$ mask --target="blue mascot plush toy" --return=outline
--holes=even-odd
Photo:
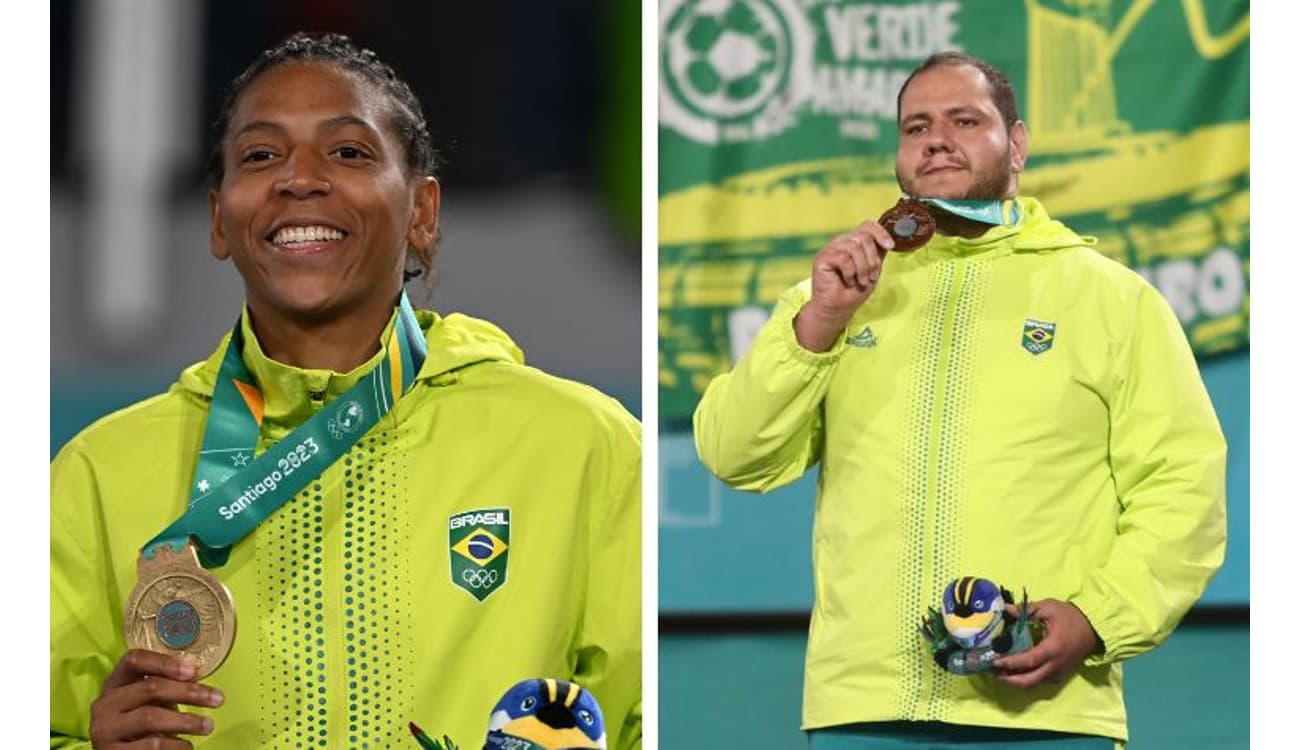
[[[492,711],[485,750],[500,748],[508,750],[537,748],[541,750],[603,750],[607,747],[602,711],[590,693],[575,683],[554,679],[533,679],[519,682],[506,693]],[[517,740],[529,741],[531,745],[518,744]]]
[[[529,679],[517,683],[506,692],[493,709],[489,719],[489,730],[482,750],[606,750],[606,734],[601,710],[591,693],[575,683],[557,679]],[[444,735],[442,743],[434,740],[412,723],[409,729],[425,750],[459,750],[453,741]]]
[[[931,607],[921,621],[921,634],[930,647],[937,664],[953,674],[966,675],[989,670],[998,656],[1024,651],[1033,646],[1033,638],[1029,628],[1031,618],[1024,611],[1018,618],[1006,611],[1006,604],[1016,605],[1012,593],[984,578],[963,577],[950,582],[944,590],[941,611]],[[1020,606],[1029,600],[1026,592]]]

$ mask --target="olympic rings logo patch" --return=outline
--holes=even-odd
[[[509,507],[489,507],[461,511],[448,517],[448,544],[450,583],[464,591],[481,603],[507,583],[511,541],[512,515]]]
[[[464,582],[475,589],[487,588],[495,585],[499,578],[499,573],[495,570],[478,570],[464,569],[461,576]]]

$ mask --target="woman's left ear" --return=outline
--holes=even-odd
[[[440,205],[440,185],[434,177],[420,177],[415,182],[413,199],[414,206],[408,240],[413,247],[428,249],[432,244],[437,233]]]

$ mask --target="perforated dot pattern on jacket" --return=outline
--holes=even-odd
[[[978,380],[975,376],[980,352],[976,346],[989,275],[989,265],[986,260],[967,263],[964,279],[954,305],[939,434],[942,438],[939,450],[934,454],[935,476],[933,491],[935,500],[933,569],[937,586],[946,586],[947,582],[960,575],[978,575],[982,572],[960,569],[964,543],[964,517],[971,406]],[[952,689],[956,680],[963,679],[936,669],[930,718],[941,721],[947,718]]]
[[[314,606],[322,601],[316,594],[322,592],[326,576],[324,538],[326,508],[323,484],[314,482],[260,524],[255,535],[257,564],[259,568],[257,614],[261,719],[259,730],[263,746],[304,748],[323,745],[329,738],[327,719],[328,689],[327,670],[329,663],[325,614]]]
[[[898,497],[898,520],[902,541],[897,588],[897,652],[901,659],[901,671],[894,714],[910,719],[917,719],[921,687],[926,671],[933,669],[933,662],[927,655],[917,633],[912,613],[922,613],[929,600],[925,587],[925,557],[929,442],[937,389],[944,317],[951,291],[953,268],[952,263],[938,263],[930,268],[929,295],[925,301],[911,359],[913,376],[905,397],[909,407],[905,422],[900,472],[902,489]]]
[[[411,531],[406,487],[407,461],[392,432],[375,431],[361,440],[300,495],[263,522],[257,533],[259,685],[262,710],[260,733],[264,747],[312,748],[336,745],[341,736],[351,748],[399,747],[408,744],[414,694],[412,649],[399,646],[411,642],[413,624],[409,554]]]
[[[947,717],[954,677],[939,669],[918,637],[915,622],[928,606],[936,605],[938,593],[950,578],[966,573],[958,569],[962,555],[963,501],[971,397],[977,384],[973,376],[979,354],[976,345],[981,314],[988,287],[989,265],[984,261],[951,261],[936,264],[912,359],[914,376],[906,421],[898,513],[903,542],[898,593],[899,598],[898,653],[903,655],[903,668],[896,703],[897,715],[916,720],[942,720]],[[966,264],[958,278],[959,263]]]
[[[404,572],[404,554],[409,548],[408,516],[400,479],[405,476],[405,454],[393,449],[391,432],[364,438],[345,460],[343,516],[343,625],[348,747],[385,748],[409,745],[408,721],[413,712],[411,605],[408,585],[403,596],[393,590],[410,580]]]

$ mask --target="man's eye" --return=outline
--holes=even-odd
[[[976,120],[969,118],[963,118],[958,120],[958,124],[964,127],[971,127],[977,124]]]
[[[925,126],[919,125],[916,125],[908,127],[906,132],[911,135],[916,135],[921,133],[925,131]]]
[[[367,158],[368,154],[360,148],[352,146],[341,146],[334,152],[344,159],[356,159]]]
[[[247,152],[244,156],[242,160],[244,163],[266,161],[274,157],[271,151],[264,149],[257,149]]]

